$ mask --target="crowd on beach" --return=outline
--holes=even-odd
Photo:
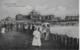
[[[23,25],[17,24],[16,26],[13,23],[7,24],[4,23],[4,24],[2,24],[2,26],[0,27],[0,32],[1,34],[6,34],[7,32],[9,32],[9,31],[14,31],[14,30],[18,32],[25,32],[26,34],[29,34],[32,37],[32,45],[33,47],[41,47],[42,45],[41,39],[45,40],[46,41],[51,39],[60,40],[63,43],[64,42],[64,45],[68,47],[67,45],[69,45],[70,46],[71,43],[71,47],[72,45],[77,47],[79,42],[79,39],[76,38],[70,38],[66,36],[65,35],[63,36],[63,35],[58,35],[58,34],[56,34],[52,36],[53,38],[51,38],[50,34],[52,33],[50,32],[50,24],[41,24],[41,25],[37,25],[37,24],[23,24]],[[15,30],[14,28],[16,28]],[[27,32],[27,33],[26,32]]]
[[[24,25],[23,29],[24,31],[28,31],[32,33],[28,33],[31,34],[29,35],[33,37],[32,46],[41,46],[41,38],[44,38],[44,40],[49,40],[50,29],[50,25],[48,24],[44,25],[46,24],[40,25],[31,24],[28,24]],[[10,31],[13,31],[14,25],[12,23],[8,24],[4,23],[0,28],[1,35],[2,34],[4,34]],[[22,31],[18,29],[20,29],[20,27],[22,27],[19,23],[16,28],[17,28],[16,31]]]

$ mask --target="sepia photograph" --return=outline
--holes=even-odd
[[[0,0],[0,50],[79,50],[79,0]]]

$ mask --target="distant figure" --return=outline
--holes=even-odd
[[[42,25],[42,32],[41,30],[42,34],[42,38],[43,36],[44,40],[48,40],[49,38],[50,30],[50,26],[48,25],[44,26],[46,25]]]
[[[41,30],[42,35],[42,39],[43,37],[45,40],[46,34],[46,28],[44,24],[42,27],[42,32]]]
[[[11,23],[10,25],[10,29],[12,32],[13,28],[13,23]]]
[[[30,30],[30,25],[28,25],[28,30]]]
[[[5,26],[2,26],[1,31],[2,34],[5,34],[6,33],[6,29]]]
[[[10,22],[9,24],[8,22],[7,27],[8,33],[10,30]]]
[[[48,24],[46,28],[46,33],[45,40],[49,40],[50,28],[50,26]]]
[[[34,25],[30,25],[30,31],[31,29],[33,33],[35,26]]]
[[[33,33],[35,26],[33,25],[29,25],[27,31],[31,37],[33,37]]]
[[[18,26],[17,30],[20,31],[21,31],[21,25],[19,23]]]
[[[28,27],[28,25],[25,25],[25,31],[27,31]]]
[[[33,36],[32,46],[36,47],[40,47],[41,45],[41,33],[39,32],[39,28],[38,28],[34,30],[33,34],[34,38]]]

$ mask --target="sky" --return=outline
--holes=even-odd
[[[41,14],[44,15],[52,14],[56,16],[63,17],[67,15],[71,15],[69,16],[73,15],[72,16],[80,14],[79,13],[79,0],[0,0],[0,18],[5,18],[7,16],[15,17],[16,14],[20,14],[27,15],[30,11],[34,9]]]

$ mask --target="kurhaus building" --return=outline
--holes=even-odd
[[[54,15],[41,15],[37,12],[34,10],[32,10],[28,15],[24,15],[20,14],[16,15],[16,19],[17,21],[22,20],[30,20],[34,22],[36,21],[39,22],[43,22],[54,21],[58,21],[59,18],[54,17]]]
[[[32,10],[28,15],[24,15],[20,14],[16,15],[16,21],[19,23],[38,23],[47,22],[55,24],[70,24],[74,23],[74,24],[78,23],[79,19],[79,16],[67,16],[63,19],[59,18],[61,17],[56,17],[53,15],[42,15],[34,10]]]

